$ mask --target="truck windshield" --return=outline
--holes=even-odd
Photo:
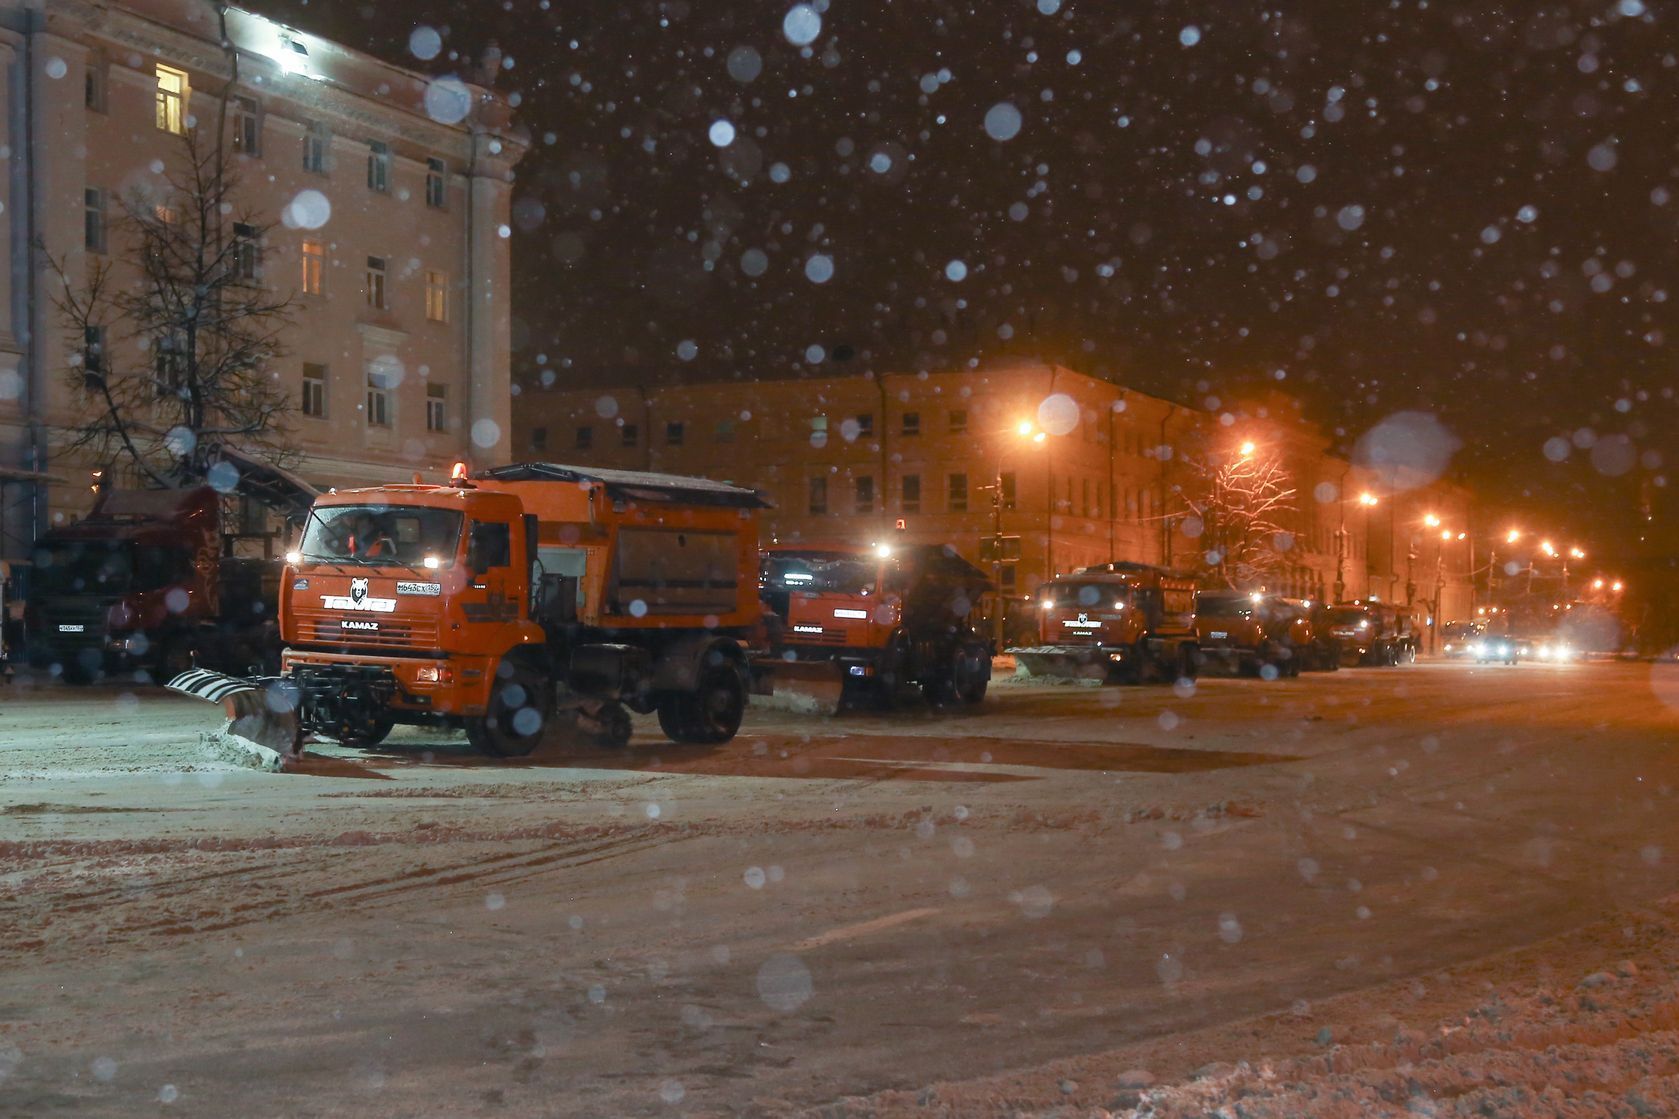
[[[120,594],[130,590],[133,582],[133,544],[126,541],[78,541],[51,544],[38,550],[35,555],[34,583],[39,592],[49,594]]]
[[[305,560],[337,562],[422,564],[428,557],[436,559],[438,567],[451,567],[458,549],[464,515],[460,511],[420,506],[350,505],[318,507],[311,514],[299,550]]]
[[[1046,602],[1056,606],[1074,607],[1082,609],[1131,602],[1132,588],[1123,584],[1112,584],[1068,582],[1047,584],[1040,589],[1038,596],[1040,602]]]
[[[878,560],[828,553],[778,553],[764,561],[763,578],[766,587],[777,590],[823,591],[850,594],[871,594],[876,592],[879,575]]]
[[[1330,623],[1336,625],[1355,625],[1361,622],[1369,621],[1369,615],[1361,609],[1353,607],[1333,608],[1329,613]]]
[[[1255,604],[1250,597],[1243,595],[1202,595],[1197,598],[1197,614],[1209,616],[1230,617],[1248,617],[1254,613]]]

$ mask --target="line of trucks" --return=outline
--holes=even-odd
[[[609,747],[629,742],[632,713],[652,714],[674,743],[719,744],[736,735],[749,697],[802,680],[834,681],[847,696],[887,701],[914,692],[937,704],[977,705],[986,693],[996,649],[977,625],[992,581],[948,546],[759,544],[760,495],[754,490],[699,478],[526,462],[471,473],[458,463],[448,484],[397,484],[323,492],[298,501],[293,550],[239,582],[216,540],[213,494],[187,492],[108,496],[77,527],[42,538],[26,616],[29,657],[81,680],[136,666],[180,691],[225,703],[243,734],[296,754],[309,734],[361,745],[377,744],[398,724],[460,728],[478,751],[500,757],[526,755],[563,720],[580,736]],[[1117,562],[1055,578],[1037,596],[1038,642],[1012,651],[1029,674],[1096,675],[1119,682],[1178,681],[1214,659],[1265,677],[1357,663],[1396,663],[1416,656],[1416,634],[1405,611],[1372,602],[1327,607],[1267,596],[1198,593],[1190,579],[1159,568]]]

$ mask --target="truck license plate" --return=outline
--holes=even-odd
[[[72,634],[78,634],[86,632],[84,624],[59,624],[57,628],[59,633]]]
[[[1210,637],[1216,639],[1227,639],[1229,635],[1227,631],[1210,631]]]

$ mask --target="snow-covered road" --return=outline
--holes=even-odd
[[[999,684],[979,712],[822,717],[755,709],[739,739],[715,751],[670,747],[647,722],[626,754],[553,748],[511,764],[473,757],[458,738],[401,731],[375,752],[320,748],[300,775],[250,772],[197,754],[197,733],[217,726],[215,708],[150,692],[0,690],[0,1115],[369,1115],[781,1113],[847,1099],[846,1113],[1124,1108],[1191,1115],[1221,1093],[1263,1097],[1262,1061],[1328,1082],[1338,1047],[1465,1014],[1497,990],[1573,983],[1644,953],[1640,981],[1671,992],[1671,898],[1679,889],[1679,666],[1426,664],[1281,681],[1207,680],[1194,692]],[[1581,975],[1537,977],[1554,944]],[[1266,1114],[1318,1114],[1309,1092]]]

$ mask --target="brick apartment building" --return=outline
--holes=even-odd
[[[1245,442],[1279,461],[1297,495],[1282,522],[1290,537],[1289,563],[1274,574],[1274,589],[1300,597],[1333,596],[1339,572],[1345,598],[1372,593],[1403,600],[1408,581],[1418,601],[1433,598],[1440,530],[1471,527],[1468,494],[1444,482],[1400,494],[1327,452],[1329,444],[1281,396],[1228,418],[1179,405],[1058,366],[1023,364],[978,371],[791,379],[601,390],[529,389],[521,396],[514,429],[518,457],[706,476],[758,487],[775,505],[765,516],[765,534],[782,541],[908,541],[951,543],[966,556],[989,564],[991,537],[1002,536],[1011,559],[998,570],[1005,591],[1026,594],[1048,575],[1115,559],[1186,567],[1204,546],[1186,532],[1184,494],[1206,483],[1196,465],[1237,453]],[[1468,614],[1469,549],[1454,539],[1439,556],[1445,617]]]
[[[99,257],[127,266],[117,216],[134,191],[160,188],[182,156],[180,133],[191,127],[214,136],[223,97],[238,202],[274,227],[248,252],[252,270],[279,296],[294,293],[294,321],[282,339],[286,354],[274,371],[296,405],[289,424],[304,476],[322,485],[382,482],[461,459],[504,462],[511,450],[508,214],[513,168],[524,152],[505,100],[464,82],[431,79],[237,9],[225,10],[226,48],[216,6],[206,0],[0,0],[0,119],[13,173],[0,181],[0,413],[0,559],[24,559],[35,534],[86,505],[88,462],[61,449],[79,397],[67,377],[77,356],[56,314],[46,257],[65,262],[72,276]]]

